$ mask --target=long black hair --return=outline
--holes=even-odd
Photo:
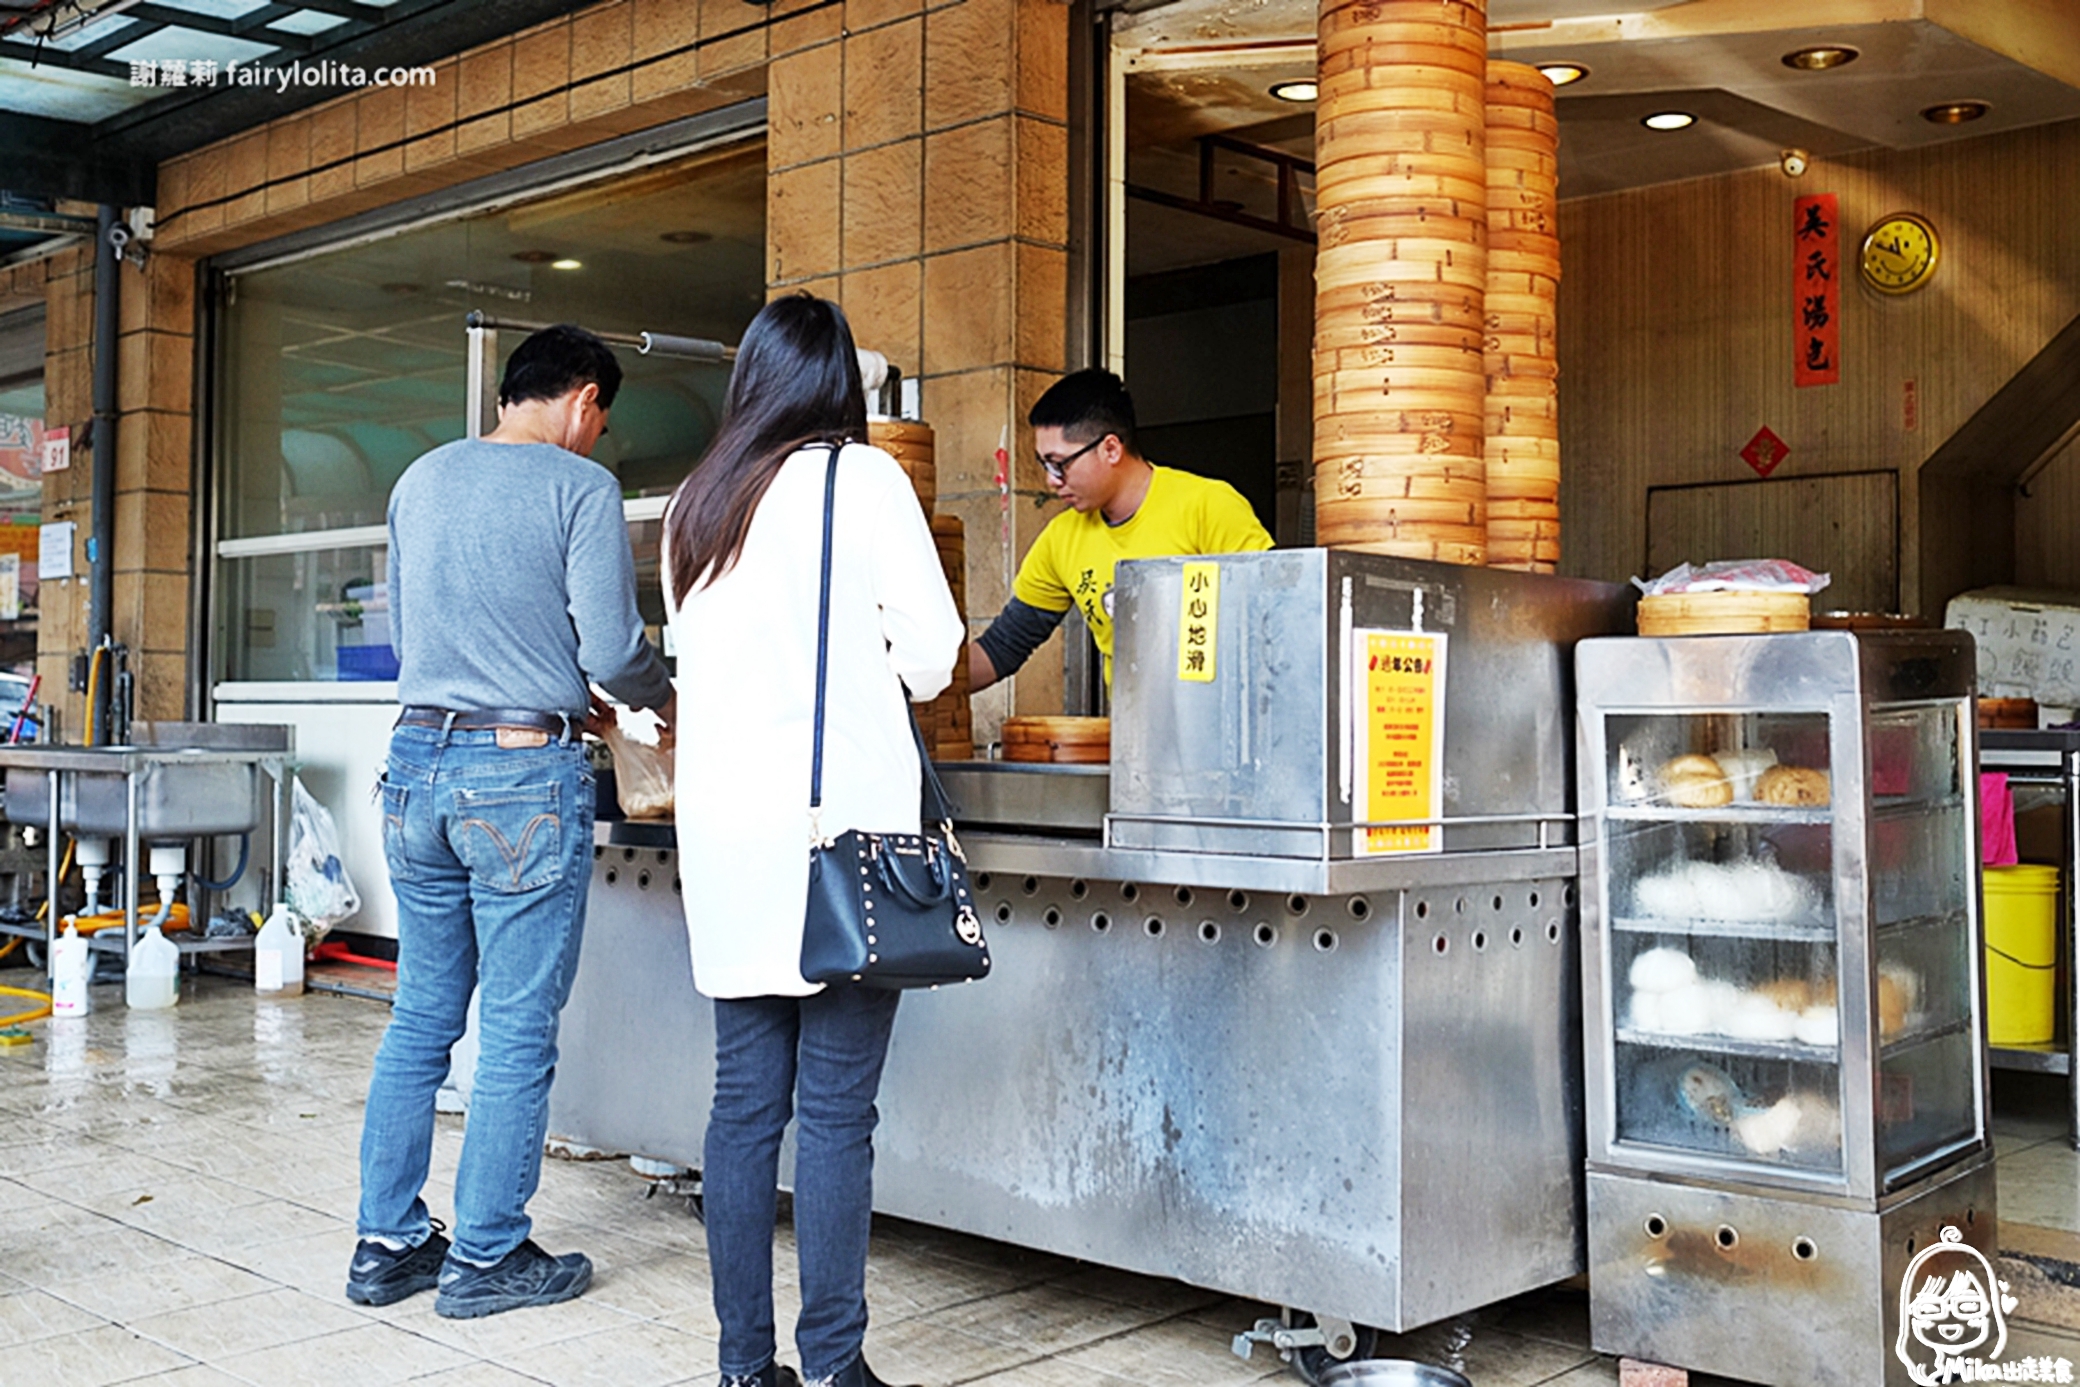
[[[804,445],[862,440],[867,436],[865,399],[854,340],[845,316],[836,303],[801,292],[770,301],[753,319],[742,339],[726,395],[720,429],[700,462],[678,489],[670,508],[668,544],[675,606],[690,592],[726,574],[739,557],[755,510],[786,458]]]

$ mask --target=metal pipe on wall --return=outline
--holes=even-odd
[[[112,633],[112,549],[115,514],[116,449],[118,430],[117,360],[120,325],[120,249],[115,233],[122,224],[119,208],[105,203],[98,208],[95,271],[95,312],[92,391],[93,396],[92,485],[90,508],[88,649],[98,648]],[[97,744],[106,741],[110,683],[103,682],[97,704],[86,711]]]

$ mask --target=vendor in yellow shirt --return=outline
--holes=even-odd
[[[1148,462],[1138,451],[1132,399],[1118,376],[1095,367],[1067,375],[1042,395],[1029,413],[1038,460],[1056,494],[1072,506],[1049,521],[1022,563],[1007,606],[968,650],[971,689],[980,690],[1015,672],[1060,624],[1072,603],[1081,609],[1103,660],[1104,680],[1111,685],[1113,649],[1112,603],[1115,567],[1122,559],[1264,551],[1274,544],[1245,499],[1229,484]]]

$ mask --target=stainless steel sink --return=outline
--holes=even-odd
[[[60,828],[76,834],[118,836],[127,832],[130,782],[135,781],[138,837],[148,840],[252,832],[271,814],[260,760],[282,754],[279,747],[251,748],[139,745],[99,748],[40,746],[0,748],[0,766],[5,772],[4,814],[10,821],[41,826],[49,824],[51,772],[58,773]]]

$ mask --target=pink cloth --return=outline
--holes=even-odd
[[[2013,796],[2006,774],[1982,772],[1980,776],[1980,808],[1982,835],[1982,863],[1987,866],[2012,866],[2018,863]]]

